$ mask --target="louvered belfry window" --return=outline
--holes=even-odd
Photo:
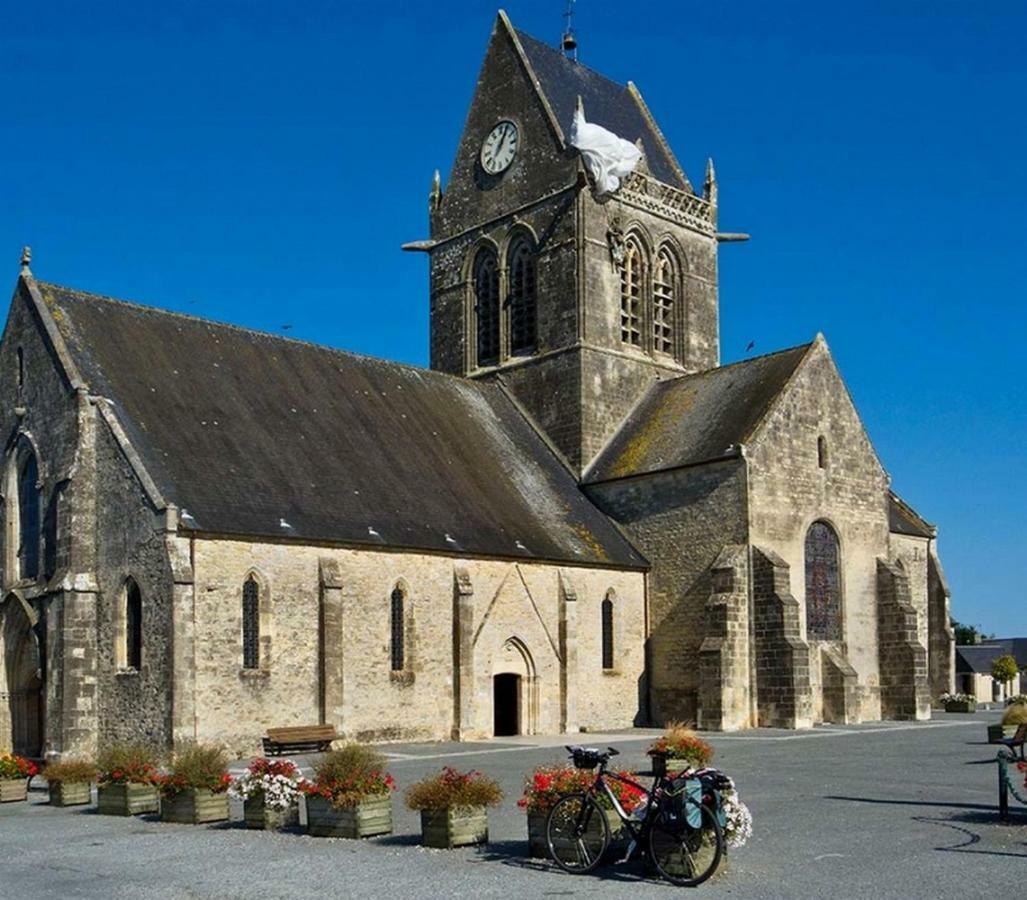
[[[660,253],[655,266],[653,290],[653,345],[655,351],[666,354],[673,354],[674,334],[673,322],[675,295],[675,270],[672,258],[665,248]]]
[[[391,667],[393,671],[403,671],[405,666],[405,634],[404,630],[405,598],[403,590],[397,586],[391,594]]]
[[[530,239],[525,236],[515,241],[509,253],[510,305],[510,327],[511,353],[517,354],[529,353],[535,349],[537,337],[537,314],[535,254]]]
[[[628,238],[625,245],[625,251],[621,271],[621,341],[634,346],[641,346],[641,316],[643,297],[643,262],[642,249],[634,238]]]
[[[608,670],[614,668],[614,646],[613,623],[613,603],[609,596],[602,601],[602,667]]]
[[[499,357],[500,331],[500,308],[498,263],[495,252],[489,248],[482,248],[474,259],[473,278],[477,324],[477,365],[486,365],[496,363]]]
[[[840,577],[840,550],[838,537],[833,528],[825,522],[819,520],[811,525],[805,538],[805,572],[807,639],[818,640],[842,640],[842,619]]]
[[[259,669],[260,635],[259,587],[254,577],[250,576],[243,585],[242,608],[243,664],[244,669]]]

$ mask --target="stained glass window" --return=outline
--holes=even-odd
[[[243,585],[242,606],[243,667],[247,669],[259,669],[260,620],[259,599],[259,587],[254,577],[250,576]]]
[[[642,250],[636,239],[628,238],[625,245],[624,259],[621,270],[621,341],[634,346],[641,346],[641,315],[643,295],[643,259]]]
[[[393,671],[403,671],[405,664],[404,604],[405,598],[403,590],[397,587],[391,594],[391,667]]]
[[[475,258],[473,270],[473,280],[477,321],[477,361],[480,366],[497,362],[499,357],[500,331],[499,286],[499,277],[498,266],[495,252],[487,248],[482,248]]]
[[[842,640],[840,581],[840,555],[838,538],[831,526],[824,522],[815,522],[809,528],[805,542],[805,571],[807,638],[813,640]]]
[[[525,236],[514,242],[509,255],[510,301],[510,328],[511,354],[521,354],[535,350],[537,320],[535,255],[530,240]]]
[[[675,294],[675,272],[672,257],[665,248],[659,254],[654,271],[653,344],[655,351],[666,354],[673,354],[673,318]]]
[[[613,601],[607,596],[602,603],[602,665],[604,669],[614,669],[613,605]]]

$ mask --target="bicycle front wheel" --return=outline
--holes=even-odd
[[[604,812],[593,797],[583,794],[563,796],[552,808],[547,819],[546,832],[548,846],[551,857],[564,871],[574,874],[581,874],[591,871],[599,863],[611,840],[608,821]]]
[[[721,827],[710,807],[686,797],[684,809],[698,823],[695,827],[688,824],[688,815],[671,815],[668,810],[660,810],[649,831],[649,846],[652,862],[661,876],[675,885],[684,886],[696,886],[707,880],[715,871],[722,857],[724,846],[724,839]]]

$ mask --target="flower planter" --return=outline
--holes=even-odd
[[[27,779],[4,779],[0,780],[0,802],[15,802],[27,800],[27,793],[29,780]]]
[[[976,712],[977,706],[976,701],[949,701],[945,703],[945,711],[949,713],[971,713]]]
[[[215,793],[209,790],[188,788],[170,797],[163,797],[160,806],[162,822],[186,824],[200,824],[226,820],[230,817],[227,793]]]
[[[546,833],[546,828],[548,817],[548,811],[544,812],[528,812],[527,819],[529,850],[530,858],[546,859],[550,857]],[[604,810],[610,828],[611,838],[616,839],[623,826],[619,817],[612,809]]]
[[[656,753],[650,754],[652,762],[652,772],[655,777],[662,777],[666,776],[668,772],[678,772],[690,768],[694,768],[694,762],[687,758],[670,756],[663,754]]]
[[[49,786],[49,801],[52,806],[62,807],[90,804],[91,800],[91,782],[62,782]]]
[[[160,806],[159,795],[156,787],[148,784],[130,783],[102,785],[98,789],[98,813],[110,815],[129,816],[145,813],[157,812]]]
[[[319,796],[310,796],[306,797],[308,828],[308,833],[314,836],[356,839],[392,833],[392,796],[385,795],[363,801],[355,806],[338,808],[332,805],[331,801]]]
[[[422,844],[428,847],[443,849],[450,849],[455,847],[487,843],[488,839],[487,806],[464,808],[454,808],[442,810],[421,810]]]
[[[271,808],[265,805],[263,795],[257,795],[244,800],[244,820],[247,828],[270,830],[278,830],[298,823],[298,805],[294,803],[285,809]]]

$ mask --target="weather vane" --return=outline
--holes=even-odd
[[[565,20],[565,27],[561,42],[561,49],[566,57],[576,61],[577,57],[577,42],[573,31],[572,22],[574,11],[574,6],[575,0],[567,0],[566,8],[563,16]]]

